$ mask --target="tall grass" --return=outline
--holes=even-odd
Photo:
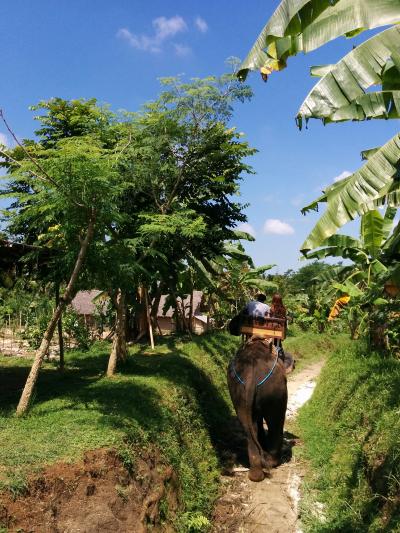
[[[336,352],[328,360],[311,401],[300,412],[298,423],[305,446],[305,456],[310,462],[310,469],[304,485],[304,497],[302,519],[306,531],[322,533],[327,532],[367,532],[400,531],[400,361],[365,352],[364,346],[355,343],[350,347]]]
[[[116,448],[127,461],[133,461],[126,452],[156,444],[166,461],[174,467],[180,484],[181,509],[189,522],[194,517],[208,516],[218,490],[220,452],[229,438],[229,430],[232,413],[225,380],[227,362],[237,348],[238,340],[225,333],[208,335],[184,342],[178,338],[164,339],[154,353],[145,346],[133,347],[127,363],[113,380],[104,377],[110,345],[97,343],[89,352],[69,352],[66,357],[67,372],[61,373],[50,363],[44,365],[29,414],[23,418],[15,418],[14,411],[20,391],[29,370],[30,360],[7,357],[0,357],[0,488],[11,490],[16,494],[26,486],[26,475],[56,461],[76,461],[87,450],[105,446]]]

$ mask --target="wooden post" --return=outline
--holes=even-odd
[[[144,288],[144,295],[145,299],[146,313],[148,325],[150,341],[151,345],[151,349],[154,350],[154,344],[153,331],[150,314],[149,303],[148,292],[147,288]]]
[[[58,331],[59,353],[59,367],[61,371],[64,370],[65,366],[64,355],[64,344],[62,328],[62,317],[59,318],[57,325]],[[59,289],[60,289],[59,283],[57,283],[55,288],[55,292],[56,308],[58,307],[60,299],[60,293]]]

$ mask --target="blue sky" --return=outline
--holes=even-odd
[[[264,24],[279,4],[278,0],[219,1],[179,0],[145,2],[138,0],[34,0],[14,0],[0,4],[0,42],[2,73],[0,88],[0,105],[19,137],[31,137],[35,125],[28,107],[38,101],[56,96],[66,98],[95,97],[101,102],[109,102],[113,109],[137,110],[143,102],[155,98],[159,91],[158,77],[182,74],[191,77],[223,73],[225,59],[230,56],[244,58]],[[301,216],[300,208],[318,195],[322,187],[344,172],[355,171],[361,164],[359,152],[384,143],[397,132],[395,122],[378,121],[324,126],[316,121],[311,122],[308,129],[298,132],[294,120],[297,109],[315,82],[308,74],[310,65],[336,62],[358,42],[366,38],[365,34],[356,40],[340,39],[313,53],[292,58],[286,71],[273,75],[265,85],[258,74],[251,75],[249,81],[255,92],[253,100],[236,108],[233,123],[260,152],[251,161],[257,175],[246,178],[242,185],[242,202],[251,204],[246,211],[251,229],[258,239],[247,247],[257,264],[278,263],[280,273],[289,268],[299,269],[299,247],[317,219],[318,215]],[[11,142],[0,124],[0,140]]]

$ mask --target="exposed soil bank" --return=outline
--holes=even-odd
[[[237,467],[233,469],[234,477],[224,477],[222,481],[225,486],[225,493],[219,500],[214,517],[214,532],[239,533],[292,533],[299,532],[298,513],[299,491],[302,475],[301,467],[291,456],[291,448],[298,443],[297,437],[286,431],[285,436],[285,448],[283,464],[271,472],[269,477],[258,483],[254,483],[248,480],[247,473],[247,468]],[[288,383],[289,399],[287,414],[287,419],[293,418],[299,409],[311,396],[315,386],[315,380],[322,368],[324,362],[320,361],[289,377]]]
[[[163,510],[168,509],[168,513],[173,516],[177,508],[177,490],[174,473],[171,468],[162,463],[154,452],[135,459],[135,466],[133,471],[127,468],[113,450],[102,449],[86,453],[83,462],[75,464],[58,463],[46,468],[40,476],[30,480],[25,494],[14,499],[10,493],[1,493],[0,498],[0,524],[10,532],[39,533],[139,533],[147,531],[147,525],[152,525],[152,531],[174,531],[166,526],[161,526],[160,501],[164,501]]]

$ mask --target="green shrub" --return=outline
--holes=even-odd
[[[64,331],[69,337],[75,340],[77,347],[82,350],[88,350],[93,342],[89,330],[85,324],[83,319],[81,315],[78,315],[74,309],[69,306],[64,313],[62,320]]]

